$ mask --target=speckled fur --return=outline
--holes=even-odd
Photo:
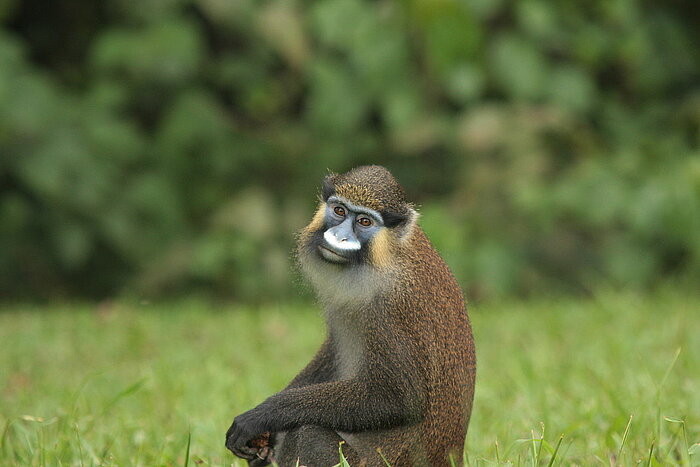
[[[417,216],[412,206],[405,201],[403,189],[385,168],[377,166],[365,166],[330,178],[336,193],[355,203],[379,211],[388,210],[408,216],[408,221],[394,229],[384,229],[379,237],[370,244],[370,264],[363,266],[364,270],[351,270],[322,260],[308,248],[309,239],[323,224],[318,214],[300,235],[298,253],[300,263],[316,288],[324,306],[330,334],[324,346],[330,356],[335,351],[360,354],[334,358],[335,370],[327,369],[336,378],[373,378],[383,374],[390,383],[371,381],[356,387],[377,392],[370,398],[379,401],[404,397],[409,410],[419,414],[417,422],[382,429],[348,432],[336,431],[345,442],[351,465],[378,466],[385,465],[375,451],[379,448],[393,467],[431,466],[440,467],[448,466],[448,455],[453,454],[459,464],[471,411],[475,380],[476,362],[473,338],[461,290],[448,268],[416,222]],[[301,461],[313,464],[314,453],[306,462],[303,441],[297,444]],[[359,407],[355,416],[361,419],[367,410],[381,411],[381,407]],[[357,395],[349,391],[338,402],[350,405]],[[323,358],[323,347],[316,360]],[[346,375],[337,374],[340,367]]]
[[[412,206],[406,202],[403,189],[388,170],[380,166],[373,165],[359,167],[343,174],[332,174],[327,180],[334,185],[337,194],[357,204],[378,211],[390,210],[400,214],[408,213]]]

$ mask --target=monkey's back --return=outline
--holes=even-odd
[[[399,457],[394,460],[393,467],[406,467],[423,464],[434,466],[447,466],[449,454],[454,455],[456,463],[460,462],[473,401],[476,367],[474,343],[470,324],[461,290],[450,270],[422,231],[417,227],[411,239],[411,256],[403,260],[409,262],[403,270],[408,272],[399,279],[399,287],[405,292],[398,299],[400,303],[389,302],[388,306],[395,309],[396,315],[411,342],[420,375],[416,375],[426,386],[424,418],[414,429],[402,432],[402,452],[394,451]],[[413,311],[407,314],[406,309]]]

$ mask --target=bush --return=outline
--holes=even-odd
[[[582,292],[602,284],[643,288],[671,278],[700,279],[700,108],[698,35],[691,2],[657,5],[621,1],[554,4],[541,1],[501,2],[325,0],[321,2],[176,0],[135,4],[123,1],[51,3],[30,0],[0,4],[0,293],[5,297],[107,297],[125,292],[148,296],[197,292],[250,301],[286,297],[293,288],[289,275],[293,234],[312,215],[318,183],[328,168],[340,172],[361,163],[383,163],[394,172],[421,207],[424,226],[472,297],[540,292]]]

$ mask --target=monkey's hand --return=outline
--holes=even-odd
[[[234,420],[226,435],[226,447],[235,455],[249,461],[260,458],[260,451],[272,445],[272,440],[269,433],[265,435],[268,430],[263,426],[253,409],[238,416]]]

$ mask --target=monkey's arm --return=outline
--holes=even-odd
[[[328,381],[332,380],[335,373],[335,366],[330,338],[327,338],[323,343],[315,356],[307,365],[288,385],[284,390],[301,387]]]
[[[353,432],[390,428],[415,423],[422,418],[424,410],[424,388],[417,379],[409,380],[392,377],[392,370],[388,370],[369,377],[365,376],[347,380],[333,381],[285,390],[271,397],[255,408],[236,417],[227,434],[227,447],[234,452],[243,452],[248,444],[258,433],[286,431],[302,425],[315,425],[338,431]],[[396,372],[396,376],[407,373]]]
[[[333,346],[329,336],[323,343],[313,358],[289,384],[284,391],[291,389],[320,383],[332,380],[336,371],[333,352]],[[238,456],[250,460],[255,459],[255,453],[258,449],[245,449],[233,452]],[[268,440],[266,444],[275,446],[276,431],[267,431]]]

